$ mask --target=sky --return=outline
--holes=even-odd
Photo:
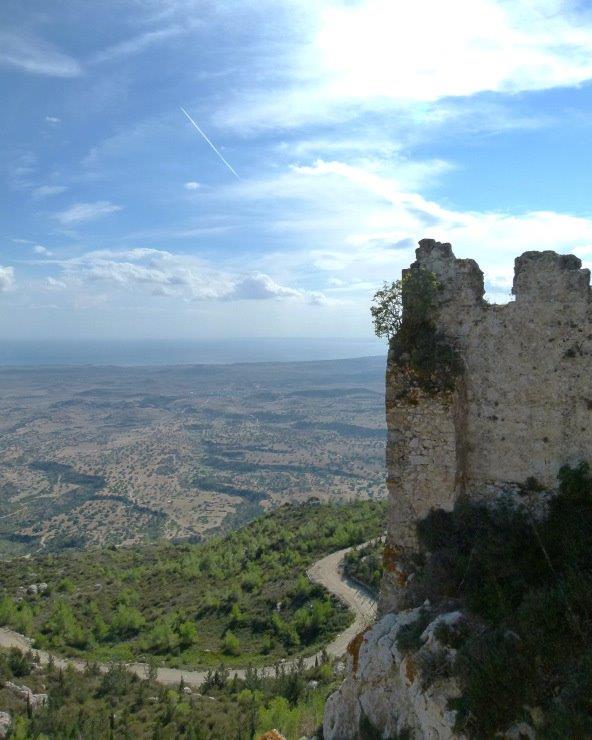
[[[427,237],[451,242],[457,256],[475,258],[485,272],[487,296],[496,303],[509,301],[514,257],[529,249],[549,249],[578,255],[592,267],[592,206],[590,201],[592,162],[592,3],[551,0],[413,0],[116,0],[2,0],[0,20],[0,339],[119,339],[271,337],[371,337],[369,306],[374,291],[412,262],[417,240]]]

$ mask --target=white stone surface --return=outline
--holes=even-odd
[[[427,626],[425,643],[418,653],[402,654],[396,644],[396,636],[401,627],[419,618],[421,612],[419,608],[396,614],[387,614],[365,634],[359,653],[358,664],[354,672],[353,659],[350,658],[350,673],[337,692],[330,696],[326,704],[323,728],[325,740],[354,740],[359,737],[360,727],[364,717],[387,739],[407,729],[416,740],[443,740],[462,737],[454,733],[455,713],[448,710],[448,699],[458,696],[458,687],[454,679],[438,680],[423,690],[418,658],[420,652],[432,649],[431,640],[435,623]]]

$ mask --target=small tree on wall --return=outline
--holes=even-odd
[[[375,332],[378,337],[385,337],[389,340],[400,331],[402,320],[402,281],[398,280],[390,284],[384,282],[383,287],[376,292],[373,298],[373,304],[370,309]]]
[[[373,298],[373,303],[370,309],[376,335],[390,339],[408,330],[410,331],[429,320],[429,315],[439,288],[439,284],[434,273],[424,268],[408,270],[401,280],[390,283],[385,282],[382,288],[377,291]],[[403,316],[403,307],[405,311]]]
[[[374,296],[371,311],[375,332],[379,337],[386,337],[389,341],[395,362],[406,372],[412,371],[415,381],[428,393],[454,389],[456,376],[461,372],[462,366],[457,351],[444,334],[437,329],[435,313],[440,285],[434,273],[424,268],[415,267],[406,271],[402,279],[383,286]]]

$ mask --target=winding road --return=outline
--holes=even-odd
[[[325,647],[326,653],[334,657],[340,657],[345,653],[347,646],[354,636],[374,621],[376,614],[376,601],[372,594],[360,583],[349,578],[343,572],[343,563],[345,556],[352,548],[344,548],[317,561],[307,570],[307,575],[312,582],[320,584],[342,601],[355,615],[354,622]],[[178,685],[182,679],[185,685],[198,689],[205,680],[208,672],[201,670],[189,670],[161,667],[157,671],[156,681],[166,685]],[[0,628],[0,647],[14,647],[24,651],[32,650],[44,665],[50,660],[50,654],[43,650],[31,649],[31,639],[7,628]],[[55,666],[65,668],[68,664],[80,671],[84,670],[86,661],[58,657],[54,656]],[[147,678],[148,668],[147,663],[130,663],[126,664],[128,670],[142,678]],[[303,659],[305,667],[313,667],[321,652]],[[246,669],[229,669],[230,677],[244,678]],[[275,666],[268,666],[258,670],[265,675],[274,675]],[[288,668],[296,664],[297,660],[283,661],[283,666]],[[100,669],[105,673],[108,669],[108,664],[101,664]]]

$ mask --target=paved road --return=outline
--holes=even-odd
[[[325,649],[328,654],[334,657],[341,657],[352,638],[366,626],[374,621],[376,614],[376,601],[367,589],[357,582],[346,577],[343,573],[343,562],[345,555],[351,548],[346,548],[329,555],[314,563],[307,573],[310,580],[321,585],[332,593],[354,612],[355,620],[346,630],[338,635]],[[186,685],[197,688],[203,683],[207,675],[206,671],[194,671],[162,667],[157,670],[157,681],[166,685],[178,685],[182,678]],[[31,641],[26,637],[7,628],[0,628],[0,647],[15,647],[24,651],[31,649]],[[54,656],[55,666],[64,668],[69,664],[78,670],[84,670],[86,663],[80,660],[61,658]],[[147,676],[147,666],[144,662],[127,664],[128,670],[143,678]],[[48,663],[50,656],[46,651],[32,649],[33,653],[39,656],[42,663]],[[305,667],[312,667],[321,653],[304,658]],[[244,677],[245,669],[230,669],[230,676]],[[258,671],[268,675],[273,675],[275,668],[270,666]],[[100,668],[104,672],[109,669],[107,664],[101,664]],[[284,666],[289,667],[297,661],[285,661]]]

